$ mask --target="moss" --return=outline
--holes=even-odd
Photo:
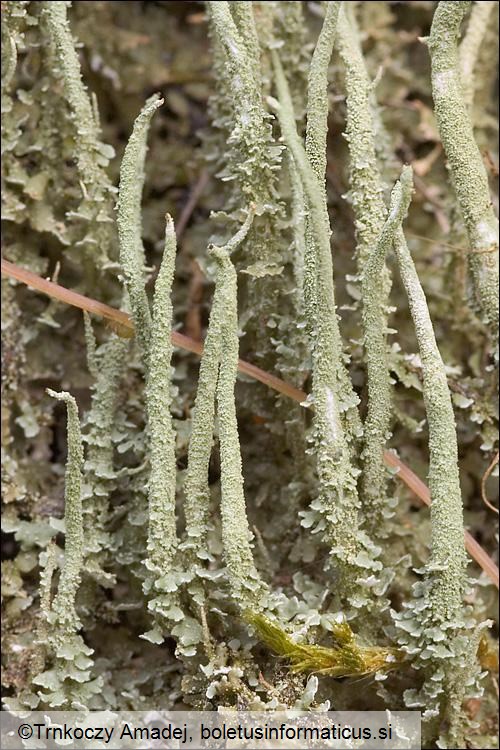
[[[293,671],[320,674],[337,678],[348,677],[355,677],[388,671],[397,667],[401,656],[396,649],[358,646],[348,622],[331,622],[331,636],[336,646],[328,647],[298,642],[277,624],[262,615],[247,611],[244,618],[256,631],[259,637],[274,653],[288,661]]]

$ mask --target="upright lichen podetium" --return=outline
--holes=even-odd
[[[197,391],[192,416],[192,428],[188,451],[188,464],[185,485],[185,501],[184,508],[187,538],[182,548],[193,551],[197,562],[207,558],[207,533],[209,525],[209,488],[208,484],[209,464],[213,441],[215,410],[215,400],[220,363],[222,358],[222,327],[226,313],[224,284],[218,272],[207,333],[200,365]],[[241,227],[221,251],[228,253],[235,250],[246,236],[254,218],[253,210],[249,210],[245,223]]]
[[[340,2],[328,2],[326,5],[325,18],[312,58],[308,76],[307,106],[306,151],[310,163],[320,182],[324,184],[327,162],[326,152],[328,125],[328,72],[337,26]]]
[[[376,152],[376,125],[374,117],[374,107],[371,100],[374,95],[372,82],[369,77],[354,16],[354,8],[343,2],[339,15],[336,44],[344,66],[344,74],[347,97],[346,139],[349,145],[350,167],[350,192],[355,219],[357,271],[362,280],[362,312],[364,351],[367,369],[368,401],[363,436],[363,471],[361,477],[361,501],[368,530],[375,538],[383,536],[386,528],[384,514],[388,512],[387,493],[387,471],[383,456],[391,424],[391,388],[386,349],[387,309],[390,279],[385,263],[385,254],[372,253],[381,235],[387,213],[383,196],[383,183]],[[373,269],[367,273],[367,266],[371,260]],[[378,322],[372,321],[375,313]],[[377,265],[375,274],[373,264]]]
[[[458,39],[462,21],[471,3],[442,0],[435,12],[428,43],[432,67],[432,88],[435,112],[453,183],[468,235],[470,248],[468,255],[477,304],[494,337],[498,340],[499,298],[498,222],[492,206],[486,170],[478,147],[475,141],[471,122],[461,84],[458,50]]]
[[[165,248],[154,291],[152,316],[145,286],[145,258],[141,235],[142,225],[141,200],[149,124],[154,113],[164,101],[154,94],[146,103],[134,124],[133,132],[126,147],[121,166],[118,212],[118,225],[120,244],[120,257],[125,283],[129,296],[132,316],[143,359],[146,383],[145,394],[148,442],[150,458],[150,474],[148,486],[149,519],[146,566],[151,573],[145,584],[145,593],[149,592],[152,586],[161,593],[159,597],[149,602],[149,608],[160,615],[160,620],[182,619],[182,613],[177,605],[177,589],[179,581],[175,576],[175,555],[178,545],[175,509],[176,477],[175,438],[170,410],[171,403],[172,307],[170,298],[176,254],[176,240],[173,222],[170,216],[166,216]],[[145,637],[156,638],[160,643],[164,627],[159,632]]]
[[[439,731],[439,721],[445,719],[449,725],[445,747],[463,747],[461,706],[469,679],[474,679],[477,645],[481,628],[464,615],[464,597],[466,585],[466,560],[461,492],[459,478],[456,426],[445,366],[439,351],[424,292],[421,285],[400,224],[396,233],[394,245],[401,277],[407,295],[422,364],[424,399],[429,431],[429,486],[431,497],[431,545],[430,556],[425,568],[425,580],[414,585],[414,600],[408,603],[403,613],[394,613],[395,622],[403,632],[400,641],[413,656],[413,667],[425,670],[425,682],[419,694],[414,690],[407,690],[405,696],[408,707],[425,707],[426,731],[435,736]],[[398,209],[402,220],[409,204],[412,187],[412,169],[406,166],[391,198],[390,218]],[[476,629],[471,639],[471,627]]]
[[[82,200],[77,212],[68,213],[68,217],[91,220],[91,227],[79,243],[87,261],[91,261],[94,269],[99,268],[101,273],[105,264],[115,257],[116,241],[113,214],[115,189],[105,169],[114,152],[111,146],[102,142],[97,112],[82,78],[80,62],[67,15],[67,3],[50,0],[42,3],[42,16],[48,32],[49,48],[53,47],[64,85],[64,95],[70,110],[75,133],[74,140],[75,155],[82,194]],[[99,274],[95,274],[95,281],[99,282]]]
[[[241,223],[241,208],[251,203],[255,205],[255,219],[235,262],[239,271],[245,269],[240,281],[240,295],[245,304],[246,314],[241,323],[245,333],[242,343],[245,355],[252,350],[260,365],[269,369],[279,367],[282,359],[279,348],[272,345],[267,322],[272,326],[278,303],[283,313],[287,310],[293,315],[292,299],[286,292],[284,266],[289,246],[281,227],[284,216],[284,205],[279,193],[278,183],[282,148],[273,138],[271,118],[264,105],[263,89],[267,86],[261,66],[261,41],[258,36],[272,19],[269,10],[273,4],[206,2],[206,7],[213,58],[215,91],[210,100],[210,114],[216,130],[224,140],[214,145],[211,161],[216,160],[217,174],[226,184],[224,211],[229,216],[234,227]],[[271,411],[275,399],[263,392],[256,398],[245,391],[242,398],[261,414]],[[259,16],[261,26],[256,30],[254,11],[262,10]],[[226,229],[232,230],[226,219]]]
[[[37,668],[46,670],[38,673],[32,680],[34,685],[43,689],[38,689],[35,702],[30,698],[30,705],[44,707],[79,709],[92,707],[94,698],[102,690],[103,678],[91,679],[92,659],[93,650],[87,646],[78,632],[82,626],[76,610],[76,597],[80,584],[84,553],[82,505],[82,477],[83,451],[77,405],[73,396],[66,392],[57,392],[47,389],[48,395],[66,403],[67,410],[67,435],[68,453],[65,478],[65,539],[64,560],[55,597],[50,602],[50,589],[56,551],[52,548],[46,556],[46,567],[41,576],[41,608],[44,619],[39,629],[39,636],[46,637],[42,652],[38,653]]]
[[[59,393],[47,388],[48,395],[65,403],[67,408],[67,421],[68,457],[66,466],[65,483],[65,556],[64,563],[59,581],[57,593],[52,604],[52,611],[56,617],[57,627],[69,633],[75,633],[80,625],[75,606],[76,595],[80,584],[83,555],[83,521],[81,491],[82,483],[83,450],[77,404],[73,396],[66,392]]]
[[[85,563],[85,574],[91,576],[102,585],[111,586],[116,579],[109,571],[112,566],[115,553],[108,525],[110,514],[110,495],[116,485],[117,474],[114,465],[114,450],[113,431],[120,391],[120,385],[124,376],[130,341],[113,334],[96,351],[96,343],[89,317],[85,314],[85,335],[87,347],[87,360],[89,372],[94,378],[90,408],[86,416],[83,439],[87,446],[84,468],[85,474],[85,481],[83,490],[85,543],[84,547]]]
[[[495,2],[480,0],[473,4],[465,35],[459,47],[459,61],[464,100],[470,112],[473,106],[475,86],[475,68],[488,27],[492,11],[495,7]]]
[[[149,98],[134,124],[133,131],[127,144],[121,164],[117,221],[120,247],[120,258],[125,284],[129,297],[133,321],[141,348],[146,370],[148,366],[149,342],[151,331],[151,315],[145,285],[144,269],[145,263],[144,249],[142,243],[141,197],[144,180],[144,166],[147,147],[147,136],[151,118],[164,101],[156,94]]]
[[[221,466],[221,510],[224,553],[232,594],[242,607],[259,607],[266,589],[255,567],[250,541],[251,535],[246,514],[240,449],[234,392],[238,363],[237,275],[227,249],[211,246],[208,254],[217,261],[217,283],[221,289],[222,303],[221,347],[224,353],[220,363],[216,394],[219,431]]]
[[[170,296],[173,281],[176,252],[176,238],[172,218],[167,215],[166,222],[164,254],[155,286],[149,356],[149,364],[146,387],[146,397],[151,467],[148,490],[149,500],[149,523],[148,546],[149,560],[164,575],[170,571],[177,545],[175,506],[176,478],[175,439],[170,408],[171,365],[172,347],[171,338],[173,310]]]
[[[314,316],[310,323],[313,339],[314,448],[316,452],[319,482],[319,497],[311,504],[312,511],[317,514],[318,530],[323,529],[340,576],[337,588],[341,602],[349,603],[356,609],[370,605],[366,582],[369,572],[380,570],[381,564],[374,559],[375,552],[365,534],[360,533],[358,516],[359,506],[356,483],[358,470],[354,463],[345,426],[345,413],[356,407],[358,398],[351,388],[346,392],[347,379],[342,353],[342,345],[335,304],[330,238],[331,231],[324,193],[324,189],[310,163],[296,129],[291,98],[278,55],[274,51],[273,58],[276,85],[279,101],[268,99],[278,115],[284,139],[292,155],[302,184],[305,202],[309,215],[311,232],[306,235],[306,242],[313,243],[305,258],[314,259],[314,304],[307,307]]]
[[[429,486],[431,497],[431,555],[428,567],[430,584],[430,610],[435,623],[452,623],[460,616],[466,580],[465,575],[466,556],[464,539],[463,514],[458,465],[458,448],[454,412],[445,367],[438,348],[425,296],[401,228],[396,233],[395,246],[400,274],[405,288],[414,325],[422,364],[424,397],[429,428]],[[403,199],[411,193],[412,181],[412,170],[408,167],[403,170],[401,177],[401,187]]]
[[[402,187],[399,181],[394,188],[391,203],[391,211],[382,229],[376,245],[371,254],[365,260],[362,275],[362,289],[363,305],[362,310],[365,345],[365,355],[368,378],[368,405],[364,428],[365,432],[364,437],[365,453],[371,452],[370,457],[365,456],[363,483],[365,494],[365,507],[376,517],[371,519],[371,530],[383,536],[385,496],[381,494],[385,488],[384,448],[389,427],[390,401],[389,367],[387,354],[386,333],[387,324],[386,305],[383,281],[386,254],[393,248],[395,238],[408,209],[411,195],[411,191],[402,194]],[[403,171],[402,182],[407,179],[407,172]]]

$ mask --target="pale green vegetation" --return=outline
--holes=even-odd
[[[494,111],[483,107],[494,65],[481,54],[495,44],[490,2],[296,4],[291,2],[121,3],[8,2],[2,38],[5,255],[10,261],[130,314],[135,335],[129,339],[52,301],[45,307],[33,293],[4,279],[3,465],[6,533],[13,534],[5,565],[6,706],[125,709],[231,706],[250,709],[413,709],[422,711],[426,748],[487,747],[495,704],[490,633],[496,593],[486,575],[467,567],[463,517],[488,551],[492,549],[490,478],[495,464],[498,315],[498,229],[487,166],[494,163]],[[389,448],[428,478],[432,509],[412,512],[411,496],[387,466]],[[295,386],[291,399],[238,374],[240,357]],[[205,340],[200,361],[173,346],[182,326],[190,338]],[[55,385],[47,393],[67,406],[67,429],[39,386]],[[477,722],[470,721],[471,697],[481,700]],[[362,696],[351,679],[365,679]]]

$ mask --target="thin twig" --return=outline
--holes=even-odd
[[[194,210],[209,181],[210,176],[208,171],[204,170],[200,175],[197,181],[190,192],[188,199],[183,209],[179,218],[176,222],[176,232],[178,243],[183,234]]]
[[[397,475],[409,489],[411,489],[424,504],[430,507],[431,503],[431,498],[428,488],[420,478],[392,452],[386,451],[384,458],[388,466],[398,469]],[[497,588],[499,588],[499,570],[496,564],[487,553],[472,536],[468,531],[465,531],[465,545],[468,552],[487,575]]]
[[[497,452],[490,464],[483,475],[481,482],[481,493],[482,499],[486,506],[498,515],[500,511],[492,505],[487,496],[486,491],[486,483],[492,471],[499,461],[499,452]]]

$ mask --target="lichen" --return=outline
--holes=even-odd
[[[84,642],[80,634],[81,622],[76,609],[76,597],[80,586],[84,556],[83,520],[81,491],[82,479],[83,450],[77,404],[73,396],[66,392],[59,393],[47,388],[48,395],[65,403],[67,408],[67,419],[68,455],[65,480],[65,544],[64,557],[55,597],[50,601],[50,586],[54,568],[54,551],[49,552],[41,582],[41,604],[43,620],[39,629],[39,635],[46,636],[44,667],[31,681],[40,689],[37,696],[25,695],[23,700],[33,708],[44,707],[75,709],[91,705],[93,697],[101,691],[102,678],[91,679],[92,660],[90,656],[93,652]]]
[[[215,290],[199,373],[197,389],[192,418],[192,430],[189,442],[187,472],[185,486],[185,511],[187,540],[184,547],[193,550],[195,557],[207,558],[207,535],[209,520],[209,491],[208,480],[210,456],[212,451],[215,411],[215,398],[219,373],[223,352],[222,328],[227,311],[224,305],[224,285],[219,277]],[[228,253],[235,250],[246,235],[253,220],[253,211],[249,211],[247,219],[235,236],[224,247],[222,251]]]
[[[494,8],[494,3],[482,0],[473,4],[465,35],[459,46],[459,58],[460,74],[463,91],[463,98],[469,110],[472,108],[475,90],[475,70],[481,45],[484,39],[491,13]]]
[[[142,240],[141,200],[144,177],[144,167],[147,145],[147,135],[151,118],[163,101],[156,93],[148,100],[134,124],[134,128],[125,150],[120,169],[119,199],[117,209],[117,222],[120,244],[120,261],[124,276],[124,281],[128,294],[137,337],[141,345],[146,367],[149,349],[149,341],[151,333],[151,313],[145,287],[145,276],[144,272],[145,258]]]
[[[494,329],[479,293],[495,276],[479,274],[493,259],[490,198],[464,114],[471,122],[495,206],[496,146],[495,98],[497,23],[489,4],[397,3],[365,3],[95,3],[11,2],[2,4],[2,284],[2,421],[4,702],[7,708],[130,710],[159,709],[320,711],[405,707],[422,712],[425,747],[494,746],[495,683],[484,674],[498,665],[487,629],[496,605],[493,509],[496,505],[497,375],[491,358]],[[80,444],[75,401],[67,396],[70,420],[58,400],[45,398],[45,387],[74,394],[82,419]],[[432,27],[433,105],[428,50],[418,38]],[[403,162],[413,164],[415,192],[410,208],[411,176],[407,167],[390,193]],[[473,253],[466,234],[471,230],[484,238]]]
[[[176,477],[175,438],[171,417],[170,376],[171,359],[173,347],[171,341],[172,319],[171,289],[173,280],[176,251],[175,231],[172,219],[167,214],[166,221],[164,256],[155,285],[148,363],[149,361],[146,389],[146,402],[151,464],[148,488],[149,504],[149,525],[148,546],[149,562],[162,576],[170,572],[177,545],[175,506]]]
[[[470,5],[466,2],[440,2],[435,13],[428,43],[432,67],[432,87],[435,112],[441,138],[446,154],[452,180],[469,239],[468,261],[473,280],[476,302],[484,319],[491,328],[492,336],[498,338],[498,326],[499,318],[498,223],[492,207],[486,170],[475,140],[466,101],[462,94],[458,48],[458,38],[462,21]]]
[[[310,328],[314,330],[313,349],[313,388],[315,433],[314,438],[319,480],[319,498],[312,505],[313,511],[318,511],[318,529],[325,528],[325,535],[331,547],[332,555],[341,569],[340,596],[359,606],[367,602],[360,589],[362,567],[377,570],[381,566],[372,558],[376,551],[358,532],[358,518],[359,500],[356,487],[357,467],[352,464],[351,450],[342,419],[343,413],[356,408],[358,399],[351,389],[346,393],[346,378],[342,356],[342,347],[335,305],[330,248],[330,226],[323,191],[296,131],[291,101],[279,58],[275,53],[273,60],[279,101],[271,100],[279,118],[284,137],[293,157],[301,180],[310,221],[310,232],[306,234],[306,241],[314,245],[306,253],[305,264],[315,261],[311,275],[314,280],[314,302],[308,305]]]
[[[42,20],[46,26],[50,44],[53,48],[64,86],[64,94],[71,112],[71,119],[75,134],[77,168],[79,173],[82,198],[77,211],[72,213],[71,217],[89,222],[90,226],[80,244],[89,262],[102,271],[103,267],[115,258],[114,222],[110,214],[114,203],[114,188],[105,169],[114,154],[114,149],[100,140],[100,124],[96,119],[96,112],[82,78],[80,64],[67,17],[67,3],[50,1],[42,3]]]
[[[234,393],[238,361],[238,334],[236,273],[227,249],[213,246],[208,250],[218,265],[218,282],[221,288],[221,349],[224,353],[220,363],[216,394],[221,460],[221,512],[224,553],[233,597],[248,607],[262,597],[264,587],[255,566],[250,544],[251,536],[246,515],[238,431]]]

